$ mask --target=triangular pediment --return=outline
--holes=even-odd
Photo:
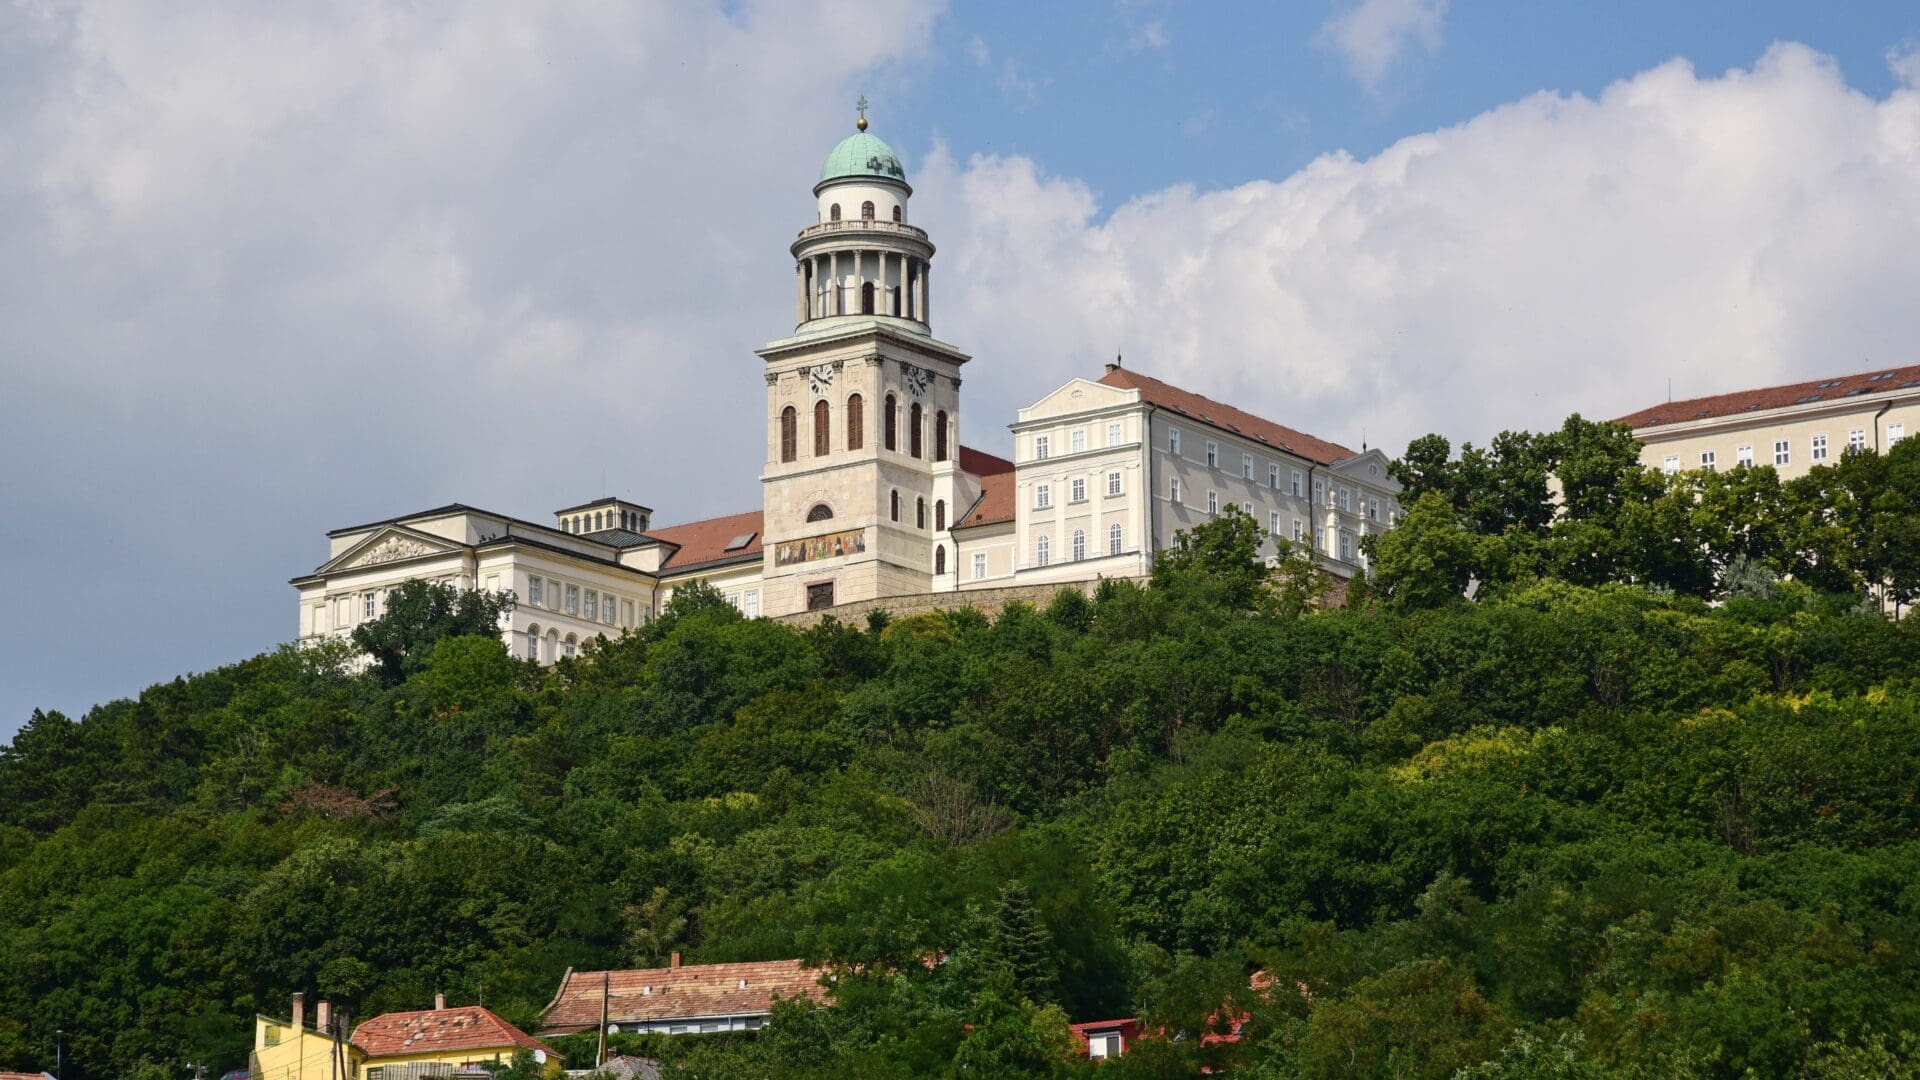
[[[459,550],[458,546],[444,538],[400,526],[387,526],[377,530],[321,567],[317,572],[324,573],[369,567],[421,557],[449,553]]]
[[[1086,378],[1075,378],[1018,412],[1020,421],[1041,420],[1058,416],[1125,405],[1138,401],[1138,391],[1112,387]]]

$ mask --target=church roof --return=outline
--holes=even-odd
[[[981,477],[981,495],[955,522],[955,529],[997,524],[1012,521],[1015,516],[1015,474],[1010,467],[1005,471]]]
[[[382,1014],[360,1024],[354,1029],[350,1041],[371,1057],[450,1051],[477,1050],[511,1046],[554,1053],[551,1049],[482,1006],[468,1006]]]
[[[1303,433],[1131,370],[1110,365],[1110,370],[1098,382],[1118,388],[1138,390],[1146,402],[1204,424],[1245,437],[1320,464],[1329,464],[1355,456],[1356,452],[1344,446]]]
[[[1619,417],[1616,421],[1638,428],[1734,415],[1749,412],[1825,401],[1830,402],[1863,395],[1920,387],[1920,366],[1907,366],[1770,387],[1752,389],[1661,404]]]
[[[595,1029],[604,1010],[609,1023],[765,1014],[771,1011],[774,997],[823,999],[827,990],[820,983],[821,972],[796,959],[755,962],[691,965],[610,971],[569,971],[544,1014],[542,1028],[551,1034]]]
[[[661,573],[677,573],[713,563],[741,561],[759,558],[762,550],[763,528],[763,512],[754,511],[649,530],[647,536],[679,548],[662,564]]]
[[[842,140],[828,155],[821,170],[820,182],[849,178],[870,177],[906,183],[906,173],[899,157],[885,141],[862,130]]]
[[[962,470],[973,475],[982,476],[1011,471],[1014,467],[1013,461],[973,448],[962,445],[959,450],[958,463]]]

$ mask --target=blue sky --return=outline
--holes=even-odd
[[[732,2],[635,4],[273,5],[227,0],[184,6],[67,0],[0,11],[0,477],[0,549],[14,615],[0,624],[0,735],[41,707],[70,711],[272,648],[296,626],[291,578],[323,561],[326,529],[458,501],[530,518],[609,492],[652,505],[661,525],[755,508],[764,453],[756,346],[791,330],[789,241],[813,213],[809,187],[863,92],[913,175],[913,216],[935,239],[935,333],[971,353],[961,425],[967,443],[1003,451],[1013,410],[1124,349],[1130,365],[1329,439],[1396,450],[1428,430],[1459,440],[1627,412],[1656,400],[1912,362],[1920,320],[1920,7],[1910,3],[1490,4],[1435,0],[1339,0],[1302,4]]]

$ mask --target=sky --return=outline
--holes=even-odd
[[[325,530],[458,501],[530,518],[607,493],[646,503],[662,525],[757,507],[764,391],[753,348],[791,331],[791,238],[813,215],[810,185],[864,93],[874,126],[907,160],[915,221],[933,234],[935,334],[969,352],[962,438],[1004,452],[1015,408],[1111,359],[1326,438],[1395,452],[1429,430],[1463,441],[1687,396],[1914,362],[1920,324],[1920,6],[1904,3],[1347,1],[1264,3],[622,2],[483,0],[457,5],[23,0],[0,7],[0,481],[0,553],[11,610],[0,626],[0,738],[41,707],[69,712],[274,648],[297,629],[292,578],[324,561]]]

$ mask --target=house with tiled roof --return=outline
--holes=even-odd
[[[930,594],[1144,576],[1178,533],[1239,505],[1269,528],[1268,555],[1292,543],[1311,550],[1339,577],[1362,569],[1361,540],[1395,521],[1397,490],[1378,451],[1355,450],[1116,364],[1101,378],[1074,380],[1018,412],[1010,457],[964,445],[962,383],[970,355],[933,335],[930,236],[911,221],[908,172],[886,142],[863,128],[834,147],[812,188],[817,214],[785,247],[795,273],[793,328],[760,348],[765,455],[757,477],[738,477],[743,496],[757,479],[759,507],[657,528],[648,506],[614,496],[565,506],[546,524],[457,503],[331,531],[326,561],[296,578],[301,640],[343,636],[384,611],[387,595],[407,580],[514,593],[518,603],[500,629],[514,655],[543,663],[567,659],[596,637],[617,635],[658,615],[678,588],[711,584],[748,616],[779,616]],[[743,381],[717,411],[751,414],[753,384]]]
[[[676,952],[667,966],[641,969],[590,971],[568,970],[542,1017],[541,1034],[555,1037],[595,1029],[604,1022],[608,1032],[679,1034],[753,1030],[768,1022],[775,1000],[801,998],[821,1002],[826,996],[824,973],[797,960],[682,965]]]
[[[349,1042],[363,1055],[362,1080],[410,1080],[417,1076],[435,1075],[435,1069],[475,1070],[485,1066],[508,1064],[523,1050],[540,1063],[560,1057],[550,1046],[528,1035],[481,1005],[448,1007],[442,995],[432,1009],[382,1014],[355,1026]]]
[[[1617,422],[1628,424],[1642,445],[1642,463],[1669,473],[1695,469],[1720,470],[1745,465],[1774,467],[1785,479],[1801,475],[1816,465],[1831,464],[1848,449],[1883,451],[1920,428],[1920,365],[1909,365],[1704,396],[1650,406],[1617,418]]]

